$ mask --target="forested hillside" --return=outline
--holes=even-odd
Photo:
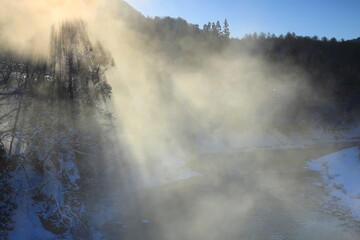
[[[229,24],[226,19],[223,24],[219,22],[205,24],[201,30],[198,25],[189,24],[182,18],[174,19],[168,17],[149,19],[145,32],[147,37],[152,39],[151,43],[155,43],[157,51],[165,56],[168,60],[176,66],[180,65],[185,68],[192,68],[203,67],[207,59],[220,55],[230,59],[236,59],[240,56],[246,55],[259,58],[276,65],[277,71],[274,75],[292,73],[297,73],[303,76],[303,83],[312,89],[303,93],[290,105],[288,118],[292,124],[299,120],[298,116],[302,114],[302,120],[310,121],[320,121],[319,124],[330,124],[330,127],[356,122],[360,105],[359,93],[360,89],[360,45],[357,40],[349,41],[339,41],[334,38],[328,40],[325,36],[321,40],[317,37],[298,36],[294,33],[277,36],[273,34],[257,33],[245,35],[242,39],[230,38]],[[293,79],[286,79],[288,83]]]
[[[272,35],[267,35],[263,34],[246,35],[240,42],[247,44],[255,42],[258,48],[253,50],[266,55],[270,60],[282,62],[291,62],[301,67],[309,74],[311,83],[317,90],[318,94],[328,96],[336,101],[349,104],[349,108],[357,108],[359,104],[358,93],[359,89],[358,82],[359,82],[360,46],[356,40],[352,41],[338,41],[334,38],[329,40],[325,37],[320,40],[317,36],[311,37],[296,36],[294,33],[289,33],[284,36],[276,37]]]

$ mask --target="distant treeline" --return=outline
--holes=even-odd
[[[307,82],[313,89],[317,98],[321,98],[324,105],[316,106],[312,111],[322,112],[325,108],[332,109],[329,119],[336,115],[344,121],[356,121],[360,104],[360,43],[359,39],[348,41],[332,38],[313,36],[299,36],[294,33],[289,33],[277,36],[270,33],[259,33],[247,34],[242,38],[230,38],[230,25],[226,19],[222,27],[220,22],[205,24],[201,30],[198,25],[190,24],[185,20],[180,18],[175,19],[169,17],[161,18],[146,18],[147,23],[153,28],[146,28],[151,37],[158,40],[157,51],[176,64],[184,64],[184,67],[198,67],[213,54],[225,53],[235,57],[245,52],[281,66],[295,66],[305,74]],[[306,101],[309,106],[312,100],[308,99],[299,99],[299,105]],[[309,107],[305,108],[305,112],[309,111]],[[292,71],[291,69],[283,71]]]
[[[304,36],[298,36],[294,33],[287,33],[285,36],[281,35],[277,37],[273,34],[255,33],[250,35],[246,35],[241,40],[235,39],[236,44],[248,46],[256,43],[253,49],[254,53],[262,54],[272,61],[286,62],[290,62],[304,69],[309,76],[312,86],[317,89],[319,93],[333,98],[336,103],[346,104],[348,109],[360,108],[360,44],[357,40],[347,41],[342,40],[338,42],[334,37],[329,40],[325,37],[320,39],[316,36],[312,37]]]

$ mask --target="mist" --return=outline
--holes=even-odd
[[[302,120],[304,110],[297,106],[306,103],[319,106],[330,99],[322,96],[311,86],[308,74],[300,67],[290,61],[272,62],[261,54],[254,53],[259,46],[255,43],[240,48],[229,38],[219,46],[210,38],[173,37],[167,40],[156,30],[156,19],[147,19],[122,1],[76,0],[38,0],[34,1],[20,0],[7,1],[0,0],[1,7],[0,13],[1,49],[8,49],[27,59],[51,62],[51,35],[60,31],[67,22],[83,21],[92,46],[99,44],[111,61],[111,65],[104,70],[104,76],[111,87],[111,98],[100,106],[112,114],[111,127],[107,135],[111,142],[102,147],[101,160],[94,168],[104,168],[96,177],[106,179],[105,183],[87,203],[93,227],[103,233],[102,238],[93,235],[94,239],[313,239],[356,239],[355,231],[350,230],[344,233],[335,217],[313,212],[309,205],[324,193],[311,194],[315,186],[308,187],[303,180],[309,173],[300,171],[292,174],[291,167],[304,168],[296,160],[303,161],[321,156],[341,147],[333,146],[319,150],[315,147],[305,150],[297,147],[310,139],[314,131],[322,133],[318,121]],[[102,139],[97,142],[103,143],[101,121],[89,118],[93,111],[82,111],[78,125],[82,132]],[[116,230],[100,227],[107,221],[121,221]],[[70,122],[72,112],[59,108],[60,115],[68,115],[63,118]],[[91,158],[84,157],[83,163],[76,168],[86,168],[86,161],[94,161],[95,157]],[[274,147],[284,143],[291,148],[281,151]]]

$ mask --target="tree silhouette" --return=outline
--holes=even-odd
[[[219,21],[217,21],[215,27],[215,32],[219,35],[223,34],[222,33],[222,29],[221,25]]]
[[[203,29],[204,32],[210,32],[210,26],[209,28],[208,24],[204,24]]]
[[[230,36],[230,32],[229,25],[227,19],[225,19],[224,22],[223,29],[223,33],[222,33],[224,37],[229,38]]]

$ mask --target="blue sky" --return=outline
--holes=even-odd
[[[285,34],[288,32],[294,32],[298,35],[304,35],[321,37],[325,36],[329,38],[334,37],[338,38],[351,39],[360,37],[360,0],[127,0],[128,3],[146,16],[162,16],[181,17],[192,23],[202,26],[209,21],[213,22],[218,20],[223,21],[226,17],[230,24],[231,33],[233,37],[241,37],[246,33],[260,32],[280,34]]]

